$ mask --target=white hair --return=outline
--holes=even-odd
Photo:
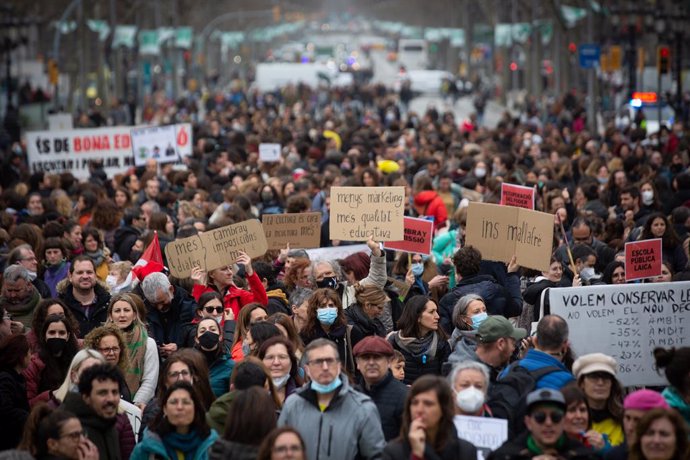
[[[171,284],[168,278],[164,273],[158,272],[154,272],[145,277],[142,283],[142,290],[146,299],[151,302],[155,300],[159,289],[165,292],[168,292]]]
[[[484,387],[486,392],[488,389],[490,381],[490,375],[489,368],[485,365],[481,363],[474,361],[469,360],[465,360],[455,364],[451,372],[448,377],[448,380],[452,388],[454,388],[454,384],[457,376],[464,370],[475,370],[480,372],[484,378],[485,383]]]

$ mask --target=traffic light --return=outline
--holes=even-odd
[[[670,71],[671,63],[670,52],[670,48],[667,46],[659,46],[657,49],[657,68],[660,75],[668,74]]]

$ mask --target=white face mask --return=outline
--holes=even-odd
[[[290,373],[288,373],[281,377],[274,377],[272,378],[273,384],[276,388],[277,389],[283,388],[287,383],[290,377]]]
[[[467,388],[460,391],[456,394],[456,404],[464,413],[473,414],[477,412],[482,406],[484,404],[485,398],[484,392],[473,386]]]
[[[652,190],[641,191],[642,200],[643,204],[647,206],[649,206],[653,204],[654,200],[654,191]]]
[[[475,168],[474,173],[477,178],[482,178],[486,176],[486,172],[487,172],[485,168],[481,168],[477,167],[479,168]]]
[[[117,286],[117,276],[113,275],[108,275],[106,278],[106,284],[111,288],[113,288]]]
[[[32,283],[37,277],[37,273],[32,271],[28,271],[29,278]]]

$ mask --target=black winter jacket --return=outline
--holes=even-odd
[[[65,302],[72,312],[79,323],[79,338],[83,338],[86,335],[93,329],[102,325],[107,319],[107,309],[111,297],[109,292],[103,287],[97,283],[94,288],[96,296],[94,303],[90,306],[88,318],[86,315],[82,304],[74,297],[72,283],[68,283],[58,297]]]
[[[378,318],[372,319],[366,315],[358,304],[354,304],[344,311],[349,323],[352,327],[351,333],[352,347],[354,347],[360,341],[366,337],[375,335],[383,337],[385,336],[385,330],[384,326]]]
[[[169,309],[167,312],[162,312],[152,306],[148,300],[144,300],[147,310],[147,318],[149,334],[155,341],[158,346],[171,343],[176,343],[179,348],[183,347],[190,327],[194,327],[191,323],[194,318],[197,305],[194,299],[182,288],[175,287],[174,296]]]
[[[359,386],[358,390],[370,397],[376,405],[380,415],[384,436],[387,442],[399,436],[405,402],[409,390],[407,386],[393,377],[392,373],[389,371],[382,381],[368,388],[362,376],[359,379]]]
[[[441,452],[436,452],[430,444],[426,444],[424,454],[424,460],[472,460],[477,458],[477,450],[473,444],[465,440],[458,438],[457,433],[454,426],[451,426],[452,433],[448,433],[449,439]],[[412,450],[409,443],[400,438],[388,443],[384,450],[383,455],[383,460],[389,460],[412,459]]]
[[[489,315],[501,315],[507,318],[519,316],[522,311],[522,298],[520,288],[520,280],[518,275],[514,273],[506,277],[505,285],[500,285],[491,275],[477,275],[464,278],[457,283],[456,287],[442,298],[439,304],[440,323],[449,336],[453,330],[452,317],[454,306],[460,298],[468,294],[476,294],[483,298]]]
[[[27,397],[25,379],[13,369],[0,371],[0,414],[3,414],[0,418],[0,451],[15,448],[19,443],[22,437],[22,432],[30,410],[29,403]]]
[[[393,348],[401,352],[405,358],[405,372],[404,383],[410,385],[421,376],[429,374],[434,375],[442,375],[442,365],[447,361],[451,351],[450,346],[447,340],[442,340],[439,336],[435,353],[415,353],[409,349],[400,345],[396,338],[399,332],[396,332],[387,337]]]
[[[527,446],[527,441],[530,434],[528,431],[517,436],[515,439],[507,441],[496,450],[489,455],[488,460],[527,460],[540,455],[529,450]],[[562,434],[563,438],[562,444],[558,450],[558,459],[587,460],[595,460],[600,458],[594,451],[578,442],[571,439]]]
[[[131,250],[136,241],[141,236],[141,231],[132,226],[124,226],[116,229],[114,236],[115,246],[114,251],[120,258],[120,260],[125,261],[129,260]]]

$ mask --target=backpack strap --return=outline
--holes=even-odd
[[[554,372],[561,371],[562,369],[556,366],[546,366],[546,367],[539,369],[531,371],[527,370],[533,377],[536,381],[537,381],[544,377],[545,376]]]

